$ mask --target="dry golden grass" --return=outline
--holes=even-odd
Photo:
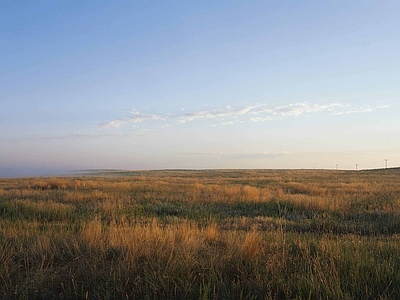
[[[400,277],[397,271],[400,267],[400,199],[399,172],[379,172],[228,170],[210,171],[151,171],[132,176],[113,174],[107,177],[0,179],[0,298],[9,299],[279,299],[395,299],[400,298]]]

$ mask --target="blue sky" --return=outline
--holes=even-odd
[[[0,13],[0,176],[38,175],[91,168],[148,169],[179,168],[322,168],[359,169],[384,167],[384,159],[389,159],[389,166],[400,166],[400,62],[398,54],[400,47],[400,2],[396,1],[336,1],[31,1],[4,1]]]

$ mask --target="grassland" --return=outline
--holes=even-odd
[[[377,171],[251,170],[112,172],[73,177],[0,179],[0,299],[400,299],[400,186],[400,171],[395,169]]]

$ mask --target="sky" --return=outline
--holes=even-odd
[[[0,14],[0,177],[47,175],[86,169],[120,169],[127,170],[245,168],[268,169],[356,169],[383,168],[387,158],[389,167],[400,166],[400,17],[400,1],[337,0],[326,1],[44,1],[2,1]]]

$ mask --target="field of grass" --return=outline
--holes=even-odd
[[[277,170],[234,170],[109,172],[72,177],[0,179],[0,299],[400,299],[400,186],[400,170],[387,170],[375,171]]]

